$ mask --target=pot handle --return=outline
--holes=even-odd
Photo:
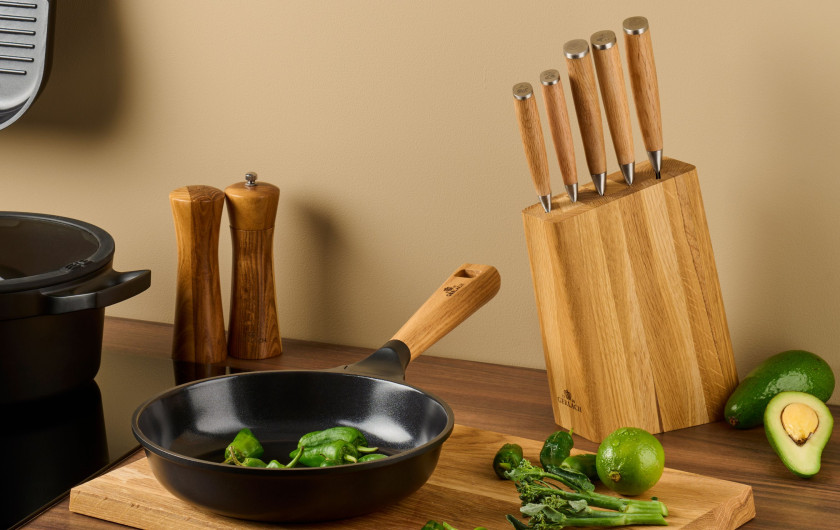
[[[458,268],[432,295],[397,332],[391,339],[400,341],[408,347],[413,361],[440,339],[460,324],[495,296],[499,289],[501,280],[498,271],[492,266],[467,263]]]
[[[126,272],[118,272],[110,269],[104,273],[59,291],[41,292],[45,297],[47,313],[52,314],[57,314],[88,309],[99,309],[123,301],[144,291],[151,285],[151,270],[141,270]]]

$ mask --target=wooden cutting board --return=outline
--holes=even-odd
[[[517,443],[523,447],[526,458],[536,462],[543,442],[456,425],[452,435],[443,447],[438,465],[430,479],[421,489],[397,504],[367,515],[335,522],[304,525],[285,525],[280,528],[347,529],[380,528],[418,530],[430,519],[447,522],[459,530],[471,530],[478,525],[492,530],[511,529],[504,517],[508,513],[523,519],[519,512],[520,503],[513,484],[496,478],[491,466],[496,451],[503,443]],[[70,495],[70,511],[141,529],[199,528],[264,528],[276,526],[237,520],[209,513],[173,497],[154,478],[146,459],[142,458],[72,489]],[[666,520],[673,529],[735,529],[755,517],[752,488],[746,485],[666,468],[659,483],[645,494],[645,498],[656,496],[668,506],[670,513]],[[609,493],[603,486],[599,485],[598,492]]]

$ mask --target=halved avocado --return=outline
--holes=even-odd
[[[798,476],[805,478],[811,477],[819,471],[821,462],[821,454],[831,435],[833,427],[833,418],[829,409],[821,400],[810,394],[801,392],[787,391],[778,394],[770,400],[765,410],[764,417],[765,430],[768,441],[788,469]]]

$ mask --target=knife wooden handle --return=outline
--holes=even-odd
[[[565,96],[560,80],[560,73],[556,70],[545,70],[540,76],[542,87],[549,127],[564,184],[568,186],[578,182],[575,154]]]
[[[233,248],[233,266],[228,335],[228,354],[233,357],[247,359],[264,359],[282,354],[282,344],[278,322],[273,265],[273,245],[274,225],[279,197],[279,188],[270,184],[262,182],[255,185],[244,183],[233,184],[225,189]]]
[[[591,38],[595,67],[598,77],[599,85],[611,136],[619,164],[624,165],[633,163],[635,160],[631,121],[623,71],[615,33],[609,30],[605,30],[594,33]]]
[[[543,196],[550,195],[551,191],[546,150],[538,109],[532,87],[529,83],[518,83],[513,89],[516,114],[526,157],[534,187],[538,195]]]
[[[470,316],[495,296],[500,287],[500,275],[493,266],[465,263],[452,274],[393,336],[391,340],[400,340],[408,346],[412,360],[417,358],[431,346]]]
[[[175,313],[172,348],[172,359],[201,364],[210,364],[224,361],[227,355],[219,272],[218,252],[220,221],[225,197],[222,191],[212,187],[199,185],[179,188],[170,193],[169,197],[174,220],[178,254]]]
[[[590,57],[588,43],[580,38],[567,42],[564,46],[571,90],[581,132],[585,155],[590,175],[606,173],[606,159],[602,120],[592,61]]]
[[[623,24],[629,75],[637,113],[644,142],[647,151],[660,151],[663,147],[661,116],[658,82],[651,40],[649,24],[645,17],[632,17],[625,20]]]

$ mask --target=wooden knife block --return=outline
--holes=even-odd
[[[609,174],[604,197],[598,196],[591,184],[581,188],[577,204],[564,195],[554,199],[548,215],[538,203],[523,210],[523,220],[541,328],[555,423],[597,443],[618,427],[632,426],[658,433],[721,420],[724,404],[738,380],[696,168],[674,159],[664,159],[661,180],[656,180],[648,162],[637,164],[635,183],[628,187],[619,173]]]

